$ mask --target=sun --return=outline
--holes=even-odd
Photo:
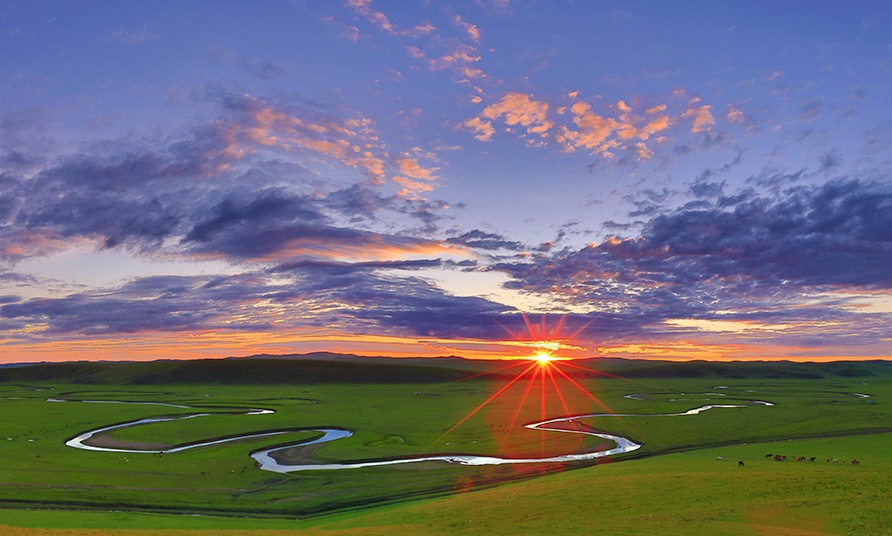
[[[549,364],[554,358],[549,354],[545,352],[541,352],[532,357],[541,365]]]

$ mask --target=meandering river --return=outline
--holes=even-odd
[[[166,448],[162,450],[100,446],[88,443],[93,438],[108,431],[159,422],[206,417],[213,413],[198,413],[183,415],[148,418],[111,425],[86,431],[66,441],[66,446],[93,451],[127,453],[172,453],[240,440],[280,435],[300,430],[320,432],[322,437],[309,441],[299,441],[288,445],[255,451],[250,454],[260,469],[280,473],[286,473],[311,470],[336,470],[369,467],[398,465],[434,461],[465,465],[484,465],[557,463],[590,460],[634,451],[642,447],[631,439],[594,430],[581,423],[580,419],[607,417],[676,417],[697,415],[705,411],[720,408],[738,408],[754,405],[774,405],[770,402],[753,401],[748,404],[718,404],[704,405],[679,413],[650,414],[614,413],[596,413],[559,417],[525,425],[528,429],[552,432],[571,433],[595,436],[612,442],[615,447],[582,453],[533,458],[516,458],[462,454],[421,456],[370,461],[349,461],[338,463],[285,464],[278,461],[275,454],[283,450],[328,442],[350,437],[353,433],[348,430],[336,428],[294,429],[245,434]],[[156,405],[181,408],[191,408],[187,406],[155,402],[139,402],[84,400],[79,403],[111,403]],[[243,413],[251,415],[272,414],[274,410],[264,409],[248,409]],[[69,402],[61,399],[50,398],[48,402]]]

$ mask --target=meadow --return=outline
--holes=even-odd
[[[398,526],[416,533],[529,534],[573,530],[589,533],[668,534],[754,534],[763,529],[772,534],[890,534],[892,475],[892,376],[886,363],[864,365],[859,370],[829,366],[804,372],[778,366],[728,373],[702,366],[696,375],[688,365],[655,375],[636,364],[605,364],[613,375],[540,373],[513,380],[520,368],[480,376],[476,366],[396,366],[385,373],[339,383],[336,367],[327,375],[282,375],[238,381],[211,369],[187,376],[159,374],[162,365],[125,373],[114,365],[32,371],[6,371],[0,386],[0,523],[7,533],[38,534],[45,530],[75,530],[74,535],[126,530],[210,531],[274,531],[300,529],[311,533],[383,534]],[[643,446],[634,452],[588,462],[477,466],[425,462],[373,468],[275,473],[256,468],[249,453],[272,445],[297,443],[322,435],[315,428],[336,427],[353,431],[353,436],[307,450],[296,447],[284,455],[330,462],[391,459],[433,454],[469,454],[532,458],[608,447],[599,437],[524,429],[523,424],[558,416],[606,413],[626,416],[578,417],[577,424],[629,438]],[[205,416],[117,429],[99,435],[103,445],[162,448],[276,429],[283,434],[164,454],[84,451],[66,446],[65,441],[84,431],[150,417],[197,414]],[[706,405],[742,406],[710,409],[696,415],[671,415]],[[788,456],[784,463],[766,459],[768,453]],[[262,363],[271,370],[299,366]],[[269,409],[273,413],[249,414],[251,409]]]

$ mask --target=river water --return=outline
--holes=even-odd
[[[293,448],[300,448],[350,437],[352,432],[342,429],[322,428],[304,431],[314,431],[324,434],[315,440],[260,450],[250,454],[260,469],[280,473],[286,473],[311,470],[336,470],[397,465],[434,461],[470,466],[514,464],[558,463],[590,460],[634,451],[642,447],[630,439],[593,430],[579,423],[579,419],[602,417],[681,416],[696,415],[715,408],[739,408],[747,405],[705,405],[680,413],[654,414],[625,414],[607,413],[566,416],[526,425],[528,429],[553,432],[572,433],[595,436],[612,442],[615,447],[582,453],[533,458],[519,458],[458,454],[421,456],[370,461],[358,461],[337,463],[287,464],[280,463],[274,458],[274,453]],[[89,440],[95,436],[112,430],[167,421],[207,417],[212,413],[196,413],[186,415],[149,418],[102,427],[84,432],[65,442],[67,446],[92,451],[128,453],[157,453],[162,451],[98,446],[89,444]],[[285,434],[296,430],[277,431],[254,433],[172,447],[163,451],[170,453],[241,440]],[[120,403],[153,404],[180,407],[189,407],[158,403],[106,401],[80,401],[87,403]],[[274,410],[262,409],[250,409],[244,413],[254,415],[271,414]],[[769,402],[755,401],[751,404],[773,405]],[[58,399],[47,399],[53,402],[66,402]]]

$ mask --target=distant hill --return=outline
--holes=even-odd
[[[40,364],[0,370],[0,381],[15,382],[54,381],[88,384],[146,385],[180,383],[213,384],[304,384],[340,382],[347,383],[423,383],[453,381],[472,375],[474,371],[405,363],[394,359],[389,363],[302,359],[229,358],[229,359],[170,360],[146,362],[73,362]]]
[[[892,375],[892,361],[840,361],[823,363],[782,361],[770,362],[761,361],[753,362],[736,361],[730,362],[702,361],[677,362],[627,359],[589,359],[577,361],[579,365],[628,378],[656,378],[663,377],[747,379],[812,379],[838,377],[843,378],[882,376]]]
[[[482,374],[489,378],[498,379],[514,377],[521,368],[515,367],[505,370],[507,363],[503,361],[468,360],[459,357],[417,358],[364,357],[348,354],[314,353],[286,355],[261,355],[239,358],[189,360],[162,360],[147,362],[86,362],[44,363],[0,368],[0,382],[17,382],[54,381],[87,384],[145,385],[162,384],[247,384],[380,383],[430,383],[454,381]],[[862,378],[878,376],[892,376],[892,361],[877,361],[814,363],[784,362],[719,362],[701,361],[679,362],[608,358],[575,360],[574,367],[562,367],[565,372],[575,377],[601,377],[605,374],[628,378],[781,379]]]

